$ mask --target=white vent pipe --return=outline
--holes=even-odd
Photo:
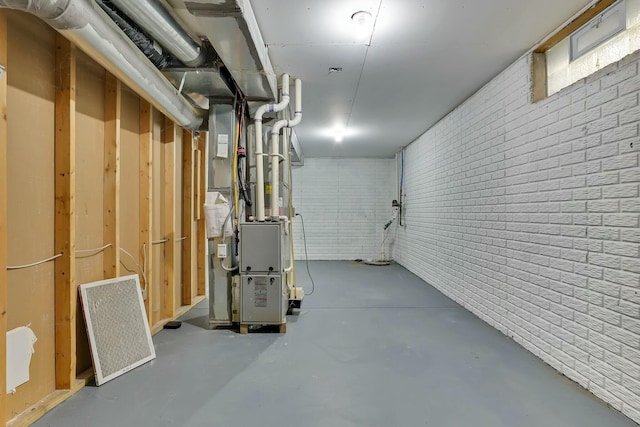
[[[135,22],[155,40],[184,64],[190,67],[199,67],[206,61],[206,53],[199,41],[193,40],[160,1],[154,0],[110,0],[113,4]]]
[[[302,83],[301,79],[295,79],[295,102],[294,119],[288,121],[287,127],[292,128],[296,126],[301,122],[302,118]]]
[[[279,163],[281,158],[286,159],[279,151],[279,135],[282,128],[287,127],[292,128],[299,124],[302,118],[302,104],[301,79],[295,79],[295,111],[293,120],[280,120],[275,123],[271,132],[271,177],[272,189],[271,198],[272,216],[277,217],[280,215],[279,210]],[[288,151],[288,146],[284,149]]]
[[[268,112],[277,112],[281,111],[288,106],[289,100],[289,74],[282,74],[282,93],[280,103],[274,104],[265,104],[259,107],[254,115],[256,138],[256,175],[257,179],[256,188],[256,216],[258,221],[265,221],[264,177],[263,156],[263,152],[262,119],[264,114]]]
[[[51,26],[126,84],[140,94],[158,109],[185,129],[197,130],[202,125],[204,112],[193,107],[189,101],[179,94],[160,72],[101,9],[95,2],[88,0],[0,0],[0,7],[25,11],[41,19]]]

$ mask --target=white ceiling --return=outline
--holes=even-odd
[[[296,130],[306,157],[389,157],[411,142],[533,46],[593,1],[588,0],[250,0],[277,75],[285,72],[303,80],[303,121]],[[370,46],[356,40],[350,16],[360,9],[373,14],[374,26]],[[343,143],[336,143],[333,138],[334,128],[348,126]],[[329,74],[329,67],[343,67],[343,72]]]

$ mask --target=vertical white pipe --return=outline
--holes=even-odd
[[[279,208],[279,179],[280,181],[279,172],[279,132],[283,126],[277,126],[280,121],[274,126],[272,133],[271,142],[271,197],[270,201],[271,207],[271,217],[279,217],[280,213]]]
[[[261,222],[265,220],[264,185],[263,151],[262,132],[262,117],[267,112],[278,112],[283,110],[289,104],[289,74],[282,74],[282,99],[280,103],[276,104],[267,104],[260,106],[254,115],[256,136],[256,173],[257,177],[256,190],[256,214],[257,220]]]
[[[295,104],[294,119],[288,121],[287,127],[292,128],[296,126],[301,122],[302,116],[302,83],[301,79],[295,79]]]

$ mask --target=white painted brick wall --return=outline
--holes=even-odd
[[[536,104],[530,104],[530,58],[520,59],[408,147],[406,155],[405,200],[406,227],[398,232],[393,258],[437,288],[636,422],[640,422],[640,209],[639,188],[640,54],[634,54]]]
[[[305,222],[308,252],[310,260],[334,260],[379,259],[382,228],[392,215],[391,202],[395,193],[395,161],[391,159],[348,159],[306,158],[304,167],[293,169],[293,202],[296,211],[302,214]],[[294,246],[296,259],[305,259],[300,217],[294,220]],[[387,244],[386,257],[392,257]],[[393,236],[389,236],[386,242],[393,242]]]

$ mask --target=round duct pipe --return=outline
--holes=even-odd
[[[190,36],[167,9],[158,0],[109,0],[113,4],[130,18],[181,62],[190,67],[200,67],[206,60],[206,53],[199,42],[194,40]]]
[[[154,106],[181,126],[191,130],[198,130],[204,122],[205,111],[197,109],[172,86],[160,72],[92,0],[0,0],[0,7],[9,8],[28,12],[49,24],[128,86],[135,90]]]

